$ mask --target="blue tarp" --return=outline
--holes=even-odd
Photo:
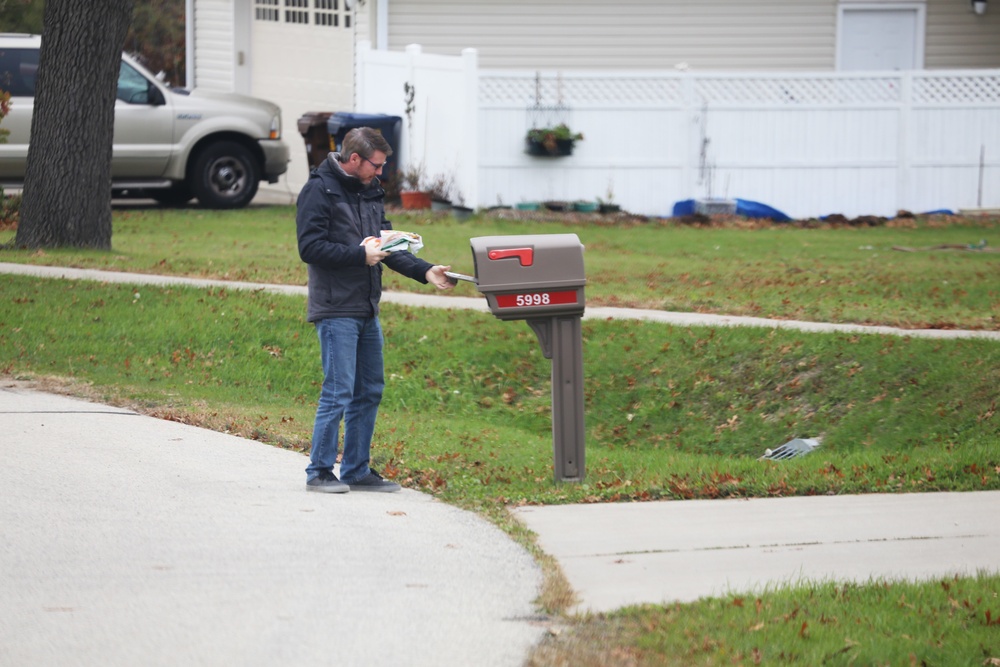
[[[792,220],[789,216],[780,211],[762,203],[736,198],[737,205],[735,213],[749,218],[768,218],[778,222],[786,222]],[[695,199],[689,199],[676,202],[673,208],[672,216],[677,217],[695,214]]]
[[[787,222],[793,219],[778,210],[761,203],[737,198],[735,214],[750,218],[769,218],[777,222]],[[689,199],[676,202],[673,207],[672,216],[678,217],[696,214],[696,199]],[[954,211],[947,209],[939,209],[925,212],[920,215],[933,215],[937,214],[950,215],[955,215]],[[831,216],[821,216],[819,220],[824,220]]]
[[[769,218],[777,222],[787,222],[791,220],[789,216],[778,210],[765,204],[741,199],[736,199],[737,205],[736,214],[751,218]]]
[[[695,201],[691,199],[675,202],[672,213],[672,217],[679,217],[689,215],[693,215],[695,212]]]

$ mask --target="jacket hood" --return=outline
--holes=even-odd
[[[361,194],[366,199],[383,196],[384,192],[379,179],[376,177],[366,186],[358,177],[348,174],[343,168],[340,160],[341,154],[338,152],[331,152],[325,161],[325,163],[336,179],[341,183],[345,190]]]

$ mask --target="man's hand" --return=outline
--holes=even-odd
[[[430,268],[425,275],[427,282],[434,285],[439,289],[449,289],[453,288],[455,283],[445,275],[445,272],[450,270],[451,266],[434,265]]]
[[[381,262],[389,254],[381,250],[374,244],[365,244],[364,246],[366,254],[366,264],[369,266],[373,266]]]

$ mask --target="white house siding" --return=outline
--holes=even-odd
[[[370,2],[365,2],[359,6],[357,1],[352,3],[354,13],[355,31],[356,41],[366,41],[372,44],[376,44],[376,21],[370,15],[373,9],[374,0]]]
[[[834,61],[836,13],[834,0],[683,0],[509,0],[505,2],[469,2],[465,0],[389,0],[390,49],[400,50],[410,43],[420,43],[426,52],[456,55],[465,47],[477,48],[481,66],[486,68],[595,69],[668,69],[684,63],[697,70],[722,69],[832,69]]]
[[[927,6],[927,26],[925,68],[930,69],[1000,68],[1000,2],[992,1],[985,15],[974,15],[970,2],[962,0],[931,0]]]
[[[202,89],[227,92],[234,90],[234,66],[233,62],[234,40],[233,0],[200,0],[194,3],[194,28],[195,50],[194,65],[195,69],[194,86]]]

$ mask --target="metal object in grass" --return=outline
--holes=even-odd
[[[804,439],[796,438],[774,449],[766,449],[764,455],[757,460],[782,460],[804,455],[809,453],[820,445],[820,441],[816,439]]]

